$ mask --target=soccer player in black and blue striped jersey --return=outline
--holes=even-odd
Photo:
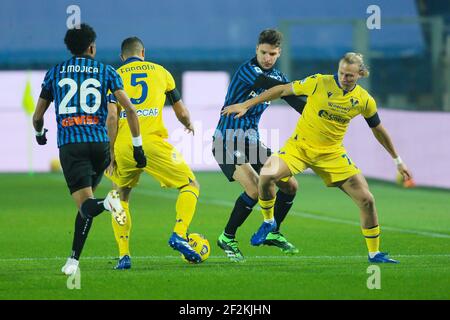
[[[235,181],[239,182],[244,191],[236,201],[224,231],[219,237],[218,244],[232,261],[243,261],[244,257],[238,246],[235,236],[237,230],[247,218],[258,201],[258,182],[260,170],[272,152],[260,140],[258,125],[261,115],[269,107],[269,102],[264,102],[253,108],[243,117],[238,119],[233,116],[221,116],[213,137],[213,154],[221,169],[230,182]],[[282,34],[276,30],[268,29],[260,33],[256,50],[256,56],[240,66],[232,78],[225,100],[223,110],[226,106],[245,101],[276,85],[289,82],[287,77],[280,71],[274,67],[277,60],[281,53]],[[266,221],[278,225],[267,237],[263,244],[277,246],[285,253],[294,254],[299,251],[280,233],[279,228],[292,205],[298,186],[294,177],[278,183],[277,201],[275,205],[275,221]],[[300,113],[305,103],[304,99],[292,96],[284,99]]]
[[[138,168],[146,167],[146,158],[142,148],[142,140],[136,111],[123,89],[123,84],[121,78],[112,67],[95,60],[96,48],[95,42],[96,33],[88,24],[82,24],[77,27],[66,32],[64,42],[73,56],[68,60],[56,65],[48,71],[42,85],[42,89],[33,118],[33,123],[38,144],[43,145],[47,142],[46,134],[47,130],[44,126],[44,115],[53,100],[54,101],[57,125],[57,140],[61,164],[68,188],[77,206],[74,236],[71,255],[61,270],[68,276],[77,273],[80,256],[94,217],[106,210],[110,211],[117,222],[121,225],[125,223],[126,215],[120,203],[118,191],[110,191],[105,199],[95,199],[93,193],[100,182],[104,171],[110,163],[110,149],[106,126],[108,111],[107,95],[109,91],[113,93],[126,111],[128,121],[133,138],[134,156]]]

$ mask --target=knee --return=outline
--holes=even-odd
[[[297,193],[298,187],[298,182],[293,178],[291,178],[286,185],[282,190],[285,193],[290,195],[294,195]]]
[[[271,174],[261,174],[259,178],[259,185],[262,186],[266,186],[277,183],[276,182],[276,178],[275,175]]]
[[[373,195],[369,192],[367,192],[360,198],[360,202],[363,207],[366,208],[370,209],[374,208],[375,204],[375,200]]]

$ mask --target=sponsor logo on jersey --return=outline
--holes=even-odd
[[[64,127],[68,127],[76,125],[95,125],[99,123],[99,117],[90,115],[89,116],[81,115],[83,116],[68,117],[61,120],[61,125]]]
[[[335,114],[329,113],[329,112],[325,110],[321,110],[318,112],[318,116],[324,119],[342,124],[346,124],[349,123],[350,119],[347,119]]]
[[[149,109],[140,109],[136,110],[137,116],[140,117],[157,117],[159,114],[159,109],[157,108],[151,108]],[[121,111],[120,116],[120,118],[126,118],[126,113],[125,111]]]

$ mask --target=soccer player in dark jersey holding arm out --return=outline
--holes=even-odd
[[[47,142],[46,135],[47,129],[44,128],[44,115],[53,100],[54,100],[58,132],[57,139],[61,164],[68,188],[76,204],[78,212],[76,217],[72,253],[61,271],[67,275],[71,275],[77,272],[80,256],[94,217],[106,210],[110,211],[118,224],[124,224],[126,220],[126,215],[121,205],[118,192],[113,190],[108,193],[105,199],[95,198],[93,194],[102,177],[104,171],[110,163],[110,149],[106,126],[108,113],[107,98],[108,91],[112,92],[125,109],[130,128],[134,150],[134,158],[137,163],[137,167],[146,167],[146,158],[142,148],[142,142],[136,110],[123,90],[123,84],[121,78],[112,67],[94,60],[96,49],[95,41],[96,35],[95,31],[87,24],[82,24],[77,27],[66,32],[64,42],[74,57],[55,66],[48,71],[42,85],[42,89],[33,118],[33,125],[35,129],[37,143],[44,146]]]
[[[263,101],[242,118],[236,119],[232,116],[221,116],[213,137],[213,154],[221,169],[230,182],[235,181],[239,182],[244,191],[236,201],[224,231],[219,237],[218,246],[225,251],[231,261],[243,261],[244,257],[238,246],[235,236],[237,230],[247,218],[256,204],[258,197],[258,175],[263,165],[271,154],[271,150],[260,141],[258,125],[261,116],[270,104]],[[240,66],[234,75],[229,86],[224,105],[225,106],[244,101],[258,95],[270,87],[288,82],[286,76],[274,67],[277,60],[281,53],[282,34],[274,29],[267,29],[260,33],[256,50],[256,56]],[[292,177],[276,183],[279,188],[275,205],[275,219],[272,217],[266,220],[274,228],[263,244],[277,246],[285,253],[294,254],[299,251],[279,232],[279,227],[290,209],[297,190],[297,181]],[[300,113],[305,103],[304,99],[294,96],[284,98],[294,108]]]
[[[276,200],[275,185],[279,180],[302,172],[309,167],[322,178],[325,184],[330,187],[337,186],[349,196],[360,209],[360,219],[362,232],[366,240],[369,263],[398,263],[393,259],[389,258],[388,254],[380,251],[380,230],[374,198],[369,189],[367,182],[361,172],[348,156],[342,142],[350,122],[353,118],[360,114],[365,118],[375,137],[391,156],[395,165],[405,181],[413,178],[397,152],[387,131],[381,123],[375,101],[367,91],[357,84],[358,79],[369,76],[369,70],[365,65],[361,54],[349,52],[340,59],[337,75],[329,75],[316,74],[299,81],[273,87],[257,97],[229,107],[222,114],[236,114],[235,118],[240,118],[262,102],[293,94],[307,96],[307,103],[299,120],[295,131],[278,153],[271,156],[262,169],[259,182],[259,201],[264,215],[273,216],[273,206]],[[260,229],[259,243],[263,243],[267,229],[264,222]]]

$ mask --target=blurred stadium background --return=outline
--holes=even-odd
[[[48,171],[57,155],[53,112],[47,112],[46,124],[50,129],[49,142],[44,151],[35,144],[29,118],[23,108],[31,112],[38,95],[45,70],[69,56],[63,42],[67,21],[73,12],[66,12],[71,4],[80,7],[81,21],[90,23],[97,31],[97,58],[116,67],[120,65],[119,52],[121,41],[132,34],[142,38],[147,48],[147,59],[162,64],[172,72],[197,125],[198,138],[189,138],[177,133],[180,128],[172,112],[165,112],[165,119],[172,135],[171,140],[182,152],[195,170],[219,170],[210,153],[210,137],[217,122],[230,77],[239,65],[253,55],[257,36],[261,30],[272,27],[281,30],[286,38],[278,65],[292,79],[299,79],[314,73],[335,73],[339,56],[348,51],[363,52],[371,69],[371,77],[361,82],[376,98],[382,119],[392,134],[402,156],[413,171],[418,185],[450,188],[450,148],[446,138],[450,135],[450,4],[446,1],[419,0],[379,1],[368,0],[339,2],[322,0],[312,2],[285,0],[219,1],[197,0],[187,4],[173,0],[163,1],[134,1],[131,6],[119,1],[21,1],[3,0],[0,15],[0,93],[0,115],[3,120],[0,134],[7,137],[0,162],[0,172]],[[390,160],[372,137],[361,119],[354,120],[345,143],[354,161],[359,164],[367,176],[392,181],[396,180]],[[270,108],[261,121],[262,133],[274,150],[283,143],[294,127],[297,118],[288,107]],[[376,5],[380,10],[380,28],[368,29],[367,22],[372,13],[370,5]]]

